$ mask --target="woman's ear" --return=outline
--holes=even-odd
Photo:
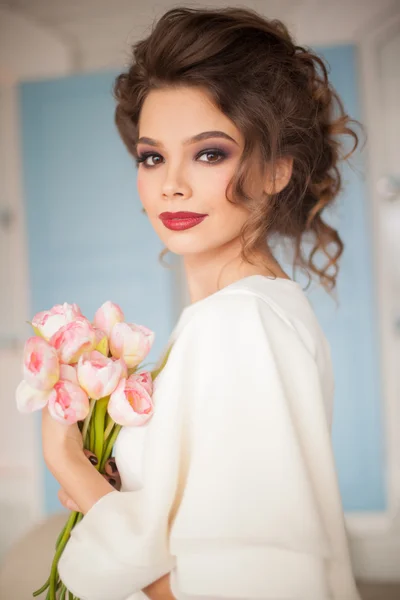
[[[293,168],[293,158],[289,157],[284,157],[277,160],[275,167],[275,182],[273,179],[273,170],[271,166],[268,170],[265,179],[264,192],[268,195],[276,194],[283,190],[289,182],[292,174]]]

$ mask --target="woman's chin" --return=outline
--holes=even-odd
[[[207,251],[208,247],[204,244],[204,240],[196,240],[195,236],[185,236],[177,234],[168,236],[168,239],[163,240],[165,245],[169,251],[177,255],[182,256],[196,254],[201,253]]]

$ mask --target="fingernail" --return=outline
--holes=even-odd
[[[108,481],[114,488],[116,484],[116,480],[115,479],[110,477],[109,479],[108,477]]]
[[[109,464],[113,473],[117,472],[117,468],[116,464],[114,460],[109,460]]]
[[[98,464],[98,460],[96,456],[95,455],[91,455],[89,458],[89,460],[92,464],[92,465],[96,466]]]

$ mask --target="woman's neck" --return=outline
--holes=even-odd
[[[191,303],[201,300],[223,288],[245,277],[258,274],[273,277],[289,278],[268,249],[258,253],[253,260],[254,264],[242,261],[240,254],[240,244],[236,243],[234,247],[219,248],[215,251],[204,254],[184,255],[184,264],[189,294]]]

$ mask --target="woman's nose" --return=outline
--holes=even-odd
[[[191,196],[191,187],[183,170],[181,166],[170,167],[170,168],[166,170],[166,174],[165,179],[163,183],[162,190],[163,196],[170,198],[178,195],[178,196],[186,198]]]

